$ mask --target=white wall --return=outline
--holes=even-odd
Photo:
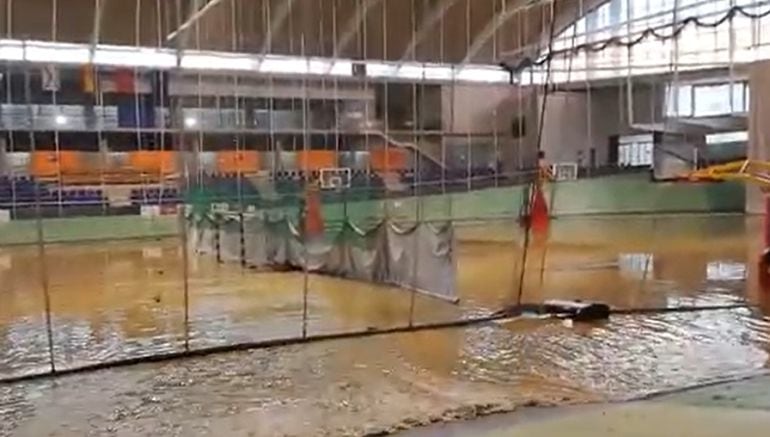
[[[580,162],[584,165],[589,165],[591,149],[595,149],[596,165],[606,165],[608,160],[609,140],[611,136],[638,133],[631,125],[649,125],[662,121],[664,87],[660,85],[654,87],[646,83],[636,82],[632,84],[632,103],[628,104],[627,84],[623,81],[615,84],[592,88],[588,90],[558,91],[550,92],[547,99],[542,138],[542,147],[548,162]],[[542,87],[519,88],[507,85],[497,86],[467,85],[443,86],[442,93],[442,115],[444,131],[458,134],[491,135],[497,130],[501,157],[506,171],[531,165],[535,162],[542,101]],[[514,118],[524,115],[526,123],[526,136],[517,140],[511,134],[511,124]]]
[[[522,167],[531,166],[536,160],[536,154],[531,145],[533,136],[536,131],[536,119],[532,117],[535,103],[534,88],[521,88],[509,85],[482,85],[457,84],[442,86],[442,125],[445,132],[461,135],[484,135],[495,138],[504,172],[512,172]],[[513,121],[523,116],[526,122],[526,135],[522,138],[514,138],[512,131]]]
[[[508,133],[512,118],[517,112],[517,93],[515,87],[508,85],[501,86],[456,84],[443,86],[442,93],[442,111],[443,129],[447,132],[470,134],[491,134],[496,131]]]
[[[649,125],[661,121],[662,115],[663,90],[662,86],[654,88],[646,84],[633,84],[632,104],[629,110],[627,90],[622,84],[574,91],[560,91],[550,92],[547,100],[542,142],[542,146],[548,162],[578,162],[582,154],[582,165],[589,165],[590,149],[595,149],[597,167],[608,164],[609,140],[611,136],[639,133],[632,125]],[[532,108],[534,120],[539,120],[541,112],[542,95],[539,95],[537,108]],[[537,147],[537,132],[534,137],[530,137],[531,147]],[[538,130],[536,124],[532,130]]]
[[[542,149],[545,154],[546,161],[550,163],[565,162],[578,162],[579,152],[583,153],[583,164],[587,163],[589,145],[587,136],[588,132],[588,119],[582,116],[586,111],[586,101],[585,94],[578,92],[553,92],[548,95],[542,121],[543,125],[542,134]],[[538,115],[541,116],[543,96],[539,96]],[[537,133],[535,133],[535,144],[537,141]]]

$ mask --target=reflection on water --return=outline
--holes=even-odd
[[[698,313],[616,317],[603,324],[570,326],[554,321],[524,320],[465,329],[414,333],[286,349],[283,353],[253,352],[248,360],[268,354],[289,370],[271,369],[282,375],[269,398],[298,396],[297,385],[313,394],[313,385],[354,373],[372,383],[383,376],[366,368],[401,369],[398,378],[437,378],[441,384],[474,383],[517,387],[503,396],[528,392],[550,393],[553,398],[590,399],[594,396],[626,397],[749,372],[766,366],[770,320],[754,309]],[[749,302],[770,310],[767,294],[758,289],[754,264],[759,252],[758,220],[726,216],[714,217],[575,218],[555,221],[548,246],[531,248],[521,290],[524,301],[536,302],[551,298],[597,300],[622,308]],[[177,239],[157,241],[51,246],[46,251],[53,312],[56,363],[58,368],[181,348],[184,340],[181,251]],[[194,347],[299,335],[301,331],[303,277],[297,273],[258,273],[231,265],[219,265],[210,257],[193,257],[190,262],[191,342]],[[414,319],[421,322],[452,319],[467,315],[488,313],[516,300],[520,290],[519,273],[522,260],[520,231],[511,223],[500,222],[458,229],[458,280],[461,302],[458,306],[417,295]],[[7,375],[45,369],[47,357],[39,263],[35,247],[0,248],[0,374]],[[402,290],[314,275],[309,282],[309,333],[325,333],[408,324],[410,294]],[[214,372],[218,375],[206,393],[216,399],[237,386],[238,396],[262,396],[242,381],[254,382],[253,365],[247,375],[239,375],[236,362],[247,358],[230,356],[165,365],[163,371],[195,381]],[[291,372],[303,367],[291,360],[313,366],[313,381],[302,380]]]

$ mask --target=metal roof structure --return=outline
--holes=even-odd
[[[603,0],[215,0],[0,0],[0,35],[7,39],[161,47],[262,54],[273,54],[373,60],[455,63],[494,64],[503,61],[500,55],[514,53],[527,46],[530,55],[537,51],[550,26],[551,18],[555,17],[557,27],[563,28]]]

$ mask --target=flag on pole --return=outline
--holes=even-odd
[[[94,70],[94,65],[88,64],[81,67],[80,72],[80,78],[81,88],[84,93],[91,94],[96,94],[96,74]]]
[[[118,94],[131,94],[135,93],[136,89],[135,77],[134,70],[127,68],[119,68],[113,72],[113,78],[114,92]]]
[[[530,214],[530,227],[534,235],[543,235],[547,233],[550,222],[547,202],[540,183],[535,183],[532,189],[532,196],[530,204],[531,209]]]
[[[47,64],[41,68],[41,76],[42,80],[41,86],[43,90],[53,92],[59,91],[61,85],[59,73],[58,69],[55,65],[51,64]]]
[[[323,237],[325,226],[322,211],[321,200],[319,190],[317,184],[311,183],[306,189],[305,197],[304,226],[305,237],[309,240],[314,240]]]

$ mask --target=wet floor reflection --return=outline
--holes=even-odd
[[[375,343],[412,370],[474,382],[511,384],[561,392],[625,396],[763,368],[767,359],[768,323],[761,311],[737,310],[680,315],[620,317],[604,324],[586,327],[534,320],[469,329],[392,336],[365,343]],[[753,261],[759,252],[756,220],[725,216],[717,217],[574,218],[555,221],[548,246],[531,249],[521,298],[533,302],[554,298],[599,300],[621,308],[708,304],[748,301],[769,309],[767,294],[758,289]],[[181,250],[177,239],[153,241],[48,246],[46,252],[52,301],[56,364],[59,368],[182,348],[184,336]],[[208,257],[193,257],[190,262],[191,344],[195,347],[295,336],[301,334],[303,277],[300,273],[259,273],[233,265],[223,265]],[[458,229],[458,280],[461,302],[458,306],[418,295],[415,306],[415,321],[437,321],[490,312],[518,298],[521,232],[510,221]],[[0,248],[0,375],[46,370],[47,356],[39,264],[35,247]],[[309,333],[323,333],[396,326],[408,323],[410,295],[403,290],[314,275],[309,281]],[[362,346],[360,361],[374,360],[378,350]],[[326,360],[324,371],[338,372]]]

